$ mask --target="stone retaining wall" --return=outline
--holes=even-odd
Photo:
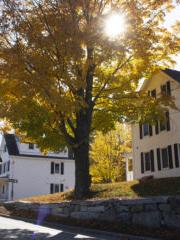
[[[35,204],[19,202],[10,203],[6,203],[5,206],[8,209],[12,209],[18,211],[32,211],[37,213],[41,216],[53,216],[63,218],[71,218],[81,220],[88,220],[107,221],[118,222],[124,224],[145,226],[143,227],[158,228],[162,227],[175,228],[180,229],[180,197],[155,197],[153,198],[136,199],[128,200],[113,199],[109,200],[85,201],[79,201],[65,202],[53,204]]]

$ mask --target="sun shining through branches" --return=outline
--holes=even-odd
[[[106,19],[105,24],[105,34],[108,36],[113,39],[117,37],[122,33],[125,31],[125,19],[124,15],[115,13],[111,15]]]

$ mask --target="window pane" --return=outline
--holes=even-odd
[[[161,92],[163,95],[167,95],[167,89],[166,84],[165,84],[161,86]]]
[[[156,89],[155,89],[151,91],[151,96],[155,98],[156,98]]]
[[[59,192],[59,184],[55,184],[55,193]]]
[[[163,168],[167,168],[169,164],[168,163],[168,153],[166,148],[165,148],[163,149],[162,150],[162,162]]]
[[[145,169],[146,171],[150,171],[151,170],[150,159],[150,154],[149,153],[145,153]]]
[[[149,133],[149,126],[146,122],[144,125],[143,123],[143,130],[144,136],[147,136]]]
[[[29,149],[34,149],[34,144],[33,143],[29,143]]]
[[[166,130],[166,123],[164,121],[160,121],[160,129],[161,131]]]
[[[59,164],[55,164],[55,173],[59,173]]]

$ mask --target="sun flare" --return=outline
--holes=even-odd
[[[119,35],[124,32],[125,28],[125,19],[123,15],[121,14],[122,15],[115,13],[117,14],[113,14],[108,17],[105,23],[105,31],[106,35],[112,38],[114,38],[118,36]]]

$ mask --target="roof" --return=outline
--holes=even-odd
[[[154,75],[158,73],[163,73],[169,76],[177,82],[180,83],[180,71],[169,69],[167,68],[163,70],[159,70],[154,73]],[[145,79],[145,80],[142,84],[140,88],[141,90],[145,89],[146,86],[150,79]]]
[[[169,69],[164,69],[166,70],[162,70],[162,71],[178,82],[180,83],[180,71]]]
[[[71,152],[69,150],[69,156],[67,157],[50,156],[45,155],[41,155],[25,154],[20,154],[17,143],[16,138],[17,137],[13,134],[4,134],[4,136],[7,148],[9,155],[14,156],[26,157],[35,158],[44,158],[48,159],[46,158],[53,159],[73,159]]]

